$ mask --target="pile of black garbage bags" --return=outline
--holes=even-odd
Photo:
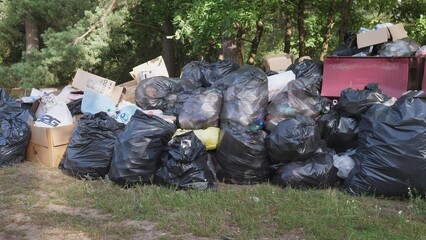
[[[183,68],[181,78],[154,77],[140,81],[136,91],[136,104],[143,109],[159,109],[178,118],[175,124],[159,117],[148,115],[138,110],[127,125],[117,122],[106,114],[85,115],[78,123],[60,166],[65,173],[80,178],[92,179],[107,178],[120,185],[128,187],[137,184],[159,184],[181,189],[212,189],[217,181],[233,184],[253,184],[268,182],[284,187],[310,188],[338,187],[353,195],[369,194],[380,196],[406,196],[413,193],[424,195],[426,191],[426,95],[421,91],[410,91],[398,99],[390,97],[383,93],[377,84],[371,83],[362,90],[345,89],[339,99],[332,101],[320,95],[322,80],[322,62],[314,60],[305,60],[288,67],[296,74],[296,79],[292,81],[272,99],[268,99],[267,75],[261,69],[248,65],[240,67],[231,61],[220,61],[212,64],[202,61],[191,62]],[[176,129],[196,130],[205,129],[211,127],[221,127],[216,150],[208,150],[192,130],[176,136]]]
[[[190,62],[184,67],[180,78],[156,77],[141,80],[135,92],[137,106],[144,110],[158,109],[177,118],[177,122],[170,122],[160,117],[137,110],[127,124],[120,123],[103,112],[84,115],[78,122],[59,167],[65,174],[82,179],[99,179],[106,178],[121,186],[128,187],[137,184],[158,184],[180,189],[213,189],[217,181],[232,184],[253,184],[268,182],[284,187],[311,188],[338,187],[344,191],[356,195],[369,194],[379,196],[405,196],[412,194],[426,195],[426,95],[421,91],[409,91],[397,100],[383,93],[377,84],[371,83],[362,90],[347,89],[342,91],[339,99],[333,101],[321,96],[322,72],[322,61],[307,60],[291,65],[288,69],[295,73],[296,79],[290,82],[272,99],[268,99],[268,77],[264,71],[251,65],[240,66],[228,60],[211,63],[201,61]],[[0,166],[22,161],[25,157],[25,149],[31,136],[27,122],[28,114],[1,89],[0,94]],[[209,151],[194,131],[212,128],[220,128],[216,149]],[[178,133],[178,129],[189,130]]]

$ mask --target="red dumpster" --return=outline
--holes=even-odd
[[[411,57],[336,57],[326,57],[324,61],[324,70],[321,96],[336,98],[340,96],[341,91],[347,88],[358,89],[364,89],[365,85],[373,82],[379,84],[379,88],[386,94],[398,98],[405,92],[410,89],[419,89],[420,85],[420,78],[418,80],[419,58]]]

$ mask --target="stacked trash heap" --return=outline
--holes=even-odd
[[[306,60],[290,65],[285,73],[286,79],[280,84],[273,83],[281,73],[273,72],[268,76],[262,69],[249,65],[239,66],[231,61],[226,60],[213,63],[201,61],[190,62],[184,67],[180,78],[157,76],[140,79],[135,91],[135,104],[127,103],[126,108],[100,107],[95,110],[83,110],[84,114],[77,123],[59,167],[65,174],[84,179],[99,179],[106,178],[126,188],[136,184],[158,184],[183,189],[211,189],[217,181],[233,184],[256,184],[268,181],[283,187],[319,188],[338,187],[352,195],[367,194],[389,196],[405,196],[414,192],[421,195],[426,195],[426,94],[421,91],[410,91],[398,99],[392,98],[381,92],[379,85],[371,83],[362,90],[344,89],[339,100],[334,102],[320,95],[322,79],[322,61]],[[30,134],[20,111],[10,115],[14,104],[2,91],[0,114],[2,125],[0,151],[11,155],[1,154],[0,165],[23,161],[24,149]],[[174,122],[156,112],[177,117]]]

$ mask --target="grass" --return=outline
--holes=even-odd
[[[334,189],[317,190],[313,189],[285,189],[265,183],[251,186],[238,186],[219,184],[217,190],[203,192],[195,190],[183,191],[155,186],[140,186],[124,189],[106,180],[100,181],[92,181],[78,180],[65,176],[56,169],[46,169],[30,163],[24,163],[0,169],[0,210],[9,209],[9,214],[21,213],[31,218],[33,223],[39,226],[50,226],[76,232],[82,232],[94,239],[122,239],[131,238],[137,234],[142,235],[146,233],[132,225],[122,225],[123,221],[150,222],[155,223],[155,230],[159,233],[155,239],[189,239],[199,237],[218,239],[284,239],[294,237],[309,239],[426,239],[426,204],[424,199],[414,198],[405,200],[395,199],[382,199],[365,196],[353,197]],[[68,212],[59,212],[45,211],[50,203],[75,209],[95,210],[100,218],[69,214]],[[22,232],[2,226],[8,226],[8,220],[0,219],[0,232],[7,231],[18,236],[22,236]],[[46,174],[51,176],[46,183]]]

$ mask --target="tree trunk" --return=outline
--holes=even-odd
[[[305,34],[306,36],[305,30],[304,21],[305,3],[306,5],[305,0],[299,0],[297,8],[297,11],[298,15],[297,20],[299,36],[299,57],[301,57],[305,55]]]
[[[32,49],[38,49],[39,47],[39,34],[38,25],[36,20],[30,17],[28,17],[25,21],[25,29],[26,47],[26,51],[30,51]]]
[[[340,25],[338,31],[339,40],[339,44],[343,43],[345,34],[347,33],[350,28],[351,24],[350,23],[350,15],[352,8],[352,0],[343,0],[342,2],[342,6],[338,9],[341,9],[342,13],[341,14],[342,17]]]
[[[247,63],[253,65],[255,61],[255,58],[257,53],[258,47],[260,43],[263,33],[264,28],[262,20],[259,18],[256,23],[256,33],[252,42],[251,48],[249,56]]]
[[[292,28],[292,21],[291,16],[290,14],[286,14],[285,17],[285,28],[284,45],[284,52],[286,53],[290,53],[291,46]]]
[[[167,36],[173,36],[174,34],[174,30],[172,20],[170,16],[166,16],[162,28],[163,33],[164,33],[162,37],[162,56],[163,58],[169,74],[169,76],[176,77],[176,70],[175,63],[176,65],[175,52],[175,48],[173,40]]]
[[[324,58],[327,54],[328,49],[331,36],[331,33],[335,23],[334,19],[335,17],[335,8],[336,4],[335,1],[331,1],[329,6],[327,18],[326,31],[324,35],[323,44],[322,42],[322,47],[321,51],[320,60],[323,60]]]
[[[242,40],[243,32],[242,27],[240,23],[235,23],[234,27],[237,31],[237,32],[236,36],[228,38],[223,37],[222,40],[222,44],[223,58],[225,59],[229,59],[234,61],[240,65],[243,65],[244,61],[243,57]]]

